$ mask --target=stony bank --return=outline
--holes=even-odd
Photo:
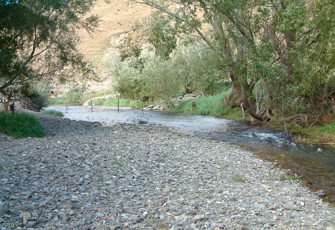
[[[216,229],[335,229],[335,210],[297,181],[281,181],[280,176],[286,173],[274,167],[272,163],[262,161],[250,152],[226,143],[173,133],[164,127],[151,125],[105,124],[74,121],[35,113],[45,129],[45,138],[13,139],[0,134],[0,229]]]

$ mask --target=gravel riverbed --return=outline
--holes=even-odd
[[[161,126],[141,124],[136,125],[124,124],[107,125],[80,121],[72,121],[47,115],[35,114],[45,129],[45,138],[14,139],[0,134],[0,229],[183,229],[318,229],[335,230],[335,210],[296,180],[282,180],[286,173],[275,167],[272,163],[263,161],[252,153],[227,143],[174,133]]]

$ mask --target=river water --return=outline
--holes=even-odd
[[[166,126],[175,131],[190,135],[194,135],[217,140],[233,143],[256,152],[260,157],[264,159],[278,162],[278,166],[291,170],[298,175],[307,186],[314,190],[324,190],[327,196],[328,201],[335,204],[335,151],[333,150],[320,147],[310,146],[295,143],[288,137],[282,133],[265,126],[249,126],[243,123],[209,116],[203,116],[166,112],[140,111],[141,110],[122,109],[118,112],[114,107],[94,107],[92,112],[91,107],[71,106],[67,107],[63,106],[51,106],[46,109],[51,109],[63,112],[66,118],[74,120],[81,120],[94,122],[113,123],[137,123],[142,122]]]

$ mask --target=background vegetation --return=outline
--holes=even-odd
[[[271,1],[258,0],[184,1],[136,0],[129,8],[139,21],[138,15],[148,15],[150,11],[143,10],[145,5],[157,11],[144,23],[128,33],[130,20],[122,30],[124,22],[118,22],[119,34],[104,34],[105,39],[116,40],[126,34],[124,43],[115,42],[113,48],[94,50],[98,56],[92,62],[97,69],[102,67],[95,61],[104,62],[104,76],[111,76],[116,79],[117,84],[114,89],[126,99],[138,100],[147,103],[163,100],[176,111],[188,111],[189,102],[183,102],[178,106],[174,98],[194,91],[204,96],[196,100],[198,105],[193,112],[199,114],[212,114],[218,116],[233,114],[242,118],[242,113],[238,111],[241,105],[252,118],[265,122],[271,119],[273,123],[282,124],[285,128],[299,132],[304,127],[311,130],[318,125],[333,124],[335,93],[334,53],[335,9],[334,0],[314,1],[275,0]],[[9,97],[21,91],[20,97],[31,98],[32,104],[43,105],[45,95],[43,90],[36,92],[34,87],[41,77],[56,73],[59,78],[76,75],[72,70],[82,69],[85,76],[87,70],[82,58],[76,51],[77,37],[73,32],[79,27],[90,30],[97,20],[87,14],[94,1],[89,0],[85,1],[70,0],[68,5],[56,1],[40,2],[34,6],[34,1],[1,1],[1,11],[4,16],[0,23],[1,28],[4,32],[1,50],[2,69],[10,71],[1,73],[0,86]],[[70,105],[80,104],[98,94],[90,92],[83,85],[70,90],[65,97],[57,100]],[[125,7],[124,2],[110,1],[110,6]],[[115,9],[108,19],[119,17],[120,9]],[[102,99],[98,103],[115,105],[115,101]],[[97,10],[108,6],[102,1],[97,1]],[[25,22],[20,19],[20,15],[28,15],[31,20]],[[60,17],[47,17],[52,10]],[[227,91],[226,85],[231,85],[231,90]],[[62,33],[62,29],[68,29],[68,33]],[[37,50],[43,50],[48,48],[40,54]],[[80,21],[86,17],[89,21]],[[103,46],[109,46],[107,40]],[[33,28],[38,33],[32,34]],[[107,18],[105,11],[102,17]],[[55,33],[49,33],[56,28]]]
[[[57,116],[62,117],[65,115],[63,113],[55,110],[42,110],[43,115],[44,114],[47,114]]]
[[[38,94],[33,86],[42,79],[51,78],[65,79],[77,75],[81,75],[82,79],[88,76],[90,71],[83,60],[83,56],[77,52],[76,45],[78,42],[78,37],[75,32],[77,28],[83,28],[90,32],[97,22],[97,18],[93,16],[85,17],[86,14],[95,0],[73,0],[65,1],[51,0],[47,1],[25,0],[0,0],[0,29],[1,33],[0,40],[0,93],[7,102],[11,102],[18,97],[29,98],[38,106],[44,105],[43,96]]]
[[[206,95],[213,95],[219,92],[224,82],[229,80],[232,84],[231,93],[223,99],[228,109],[243,107],[250,116],[261,121],[269,121],[274,115],[286,118],[296,114],[306,115],[287,119],[304,126],[310,126],[316,123],[333,122],[335,93],[334,76],[334,63],[335,59],[333,55],[335,20],[331,15],[335,13],[334,0],[318,1],[294,1],[290,0],[280,1],[247,0],[237,1],[230,0],[218,1],[157,1],[145,0],[133,2],[145,4],[157,10],[157,11],[143,28],[146,28],[146,38],[149,45],[141,46],[136,44],[118,59],[110,60],[112,73],[118,78],[118,89],[125,97],[138,98],[145,96],[162,98],[168,101],[182,91],[186,93],[198,91]]]

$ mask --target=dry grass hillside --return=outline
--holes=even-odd
[[[94,69],[97,74],[98,81],[89,81],[75,78],[72,81],[65,85],[63,84],[59,85],[55,83],[52,88],[55,97],[62,95],[75,85],[80,84],[84,84],[89,87],[90,90],[110,89],[113,82],[113,76],[104,72],[104,68],[101,59],[104,55],[104,52],[110,47],[114,45],[115,47],[115,39],[121,39],[117,34],[121,34],[121,38],[127,36],[133,27],[138,23],[140,23],[152,13],[153,9],[143,4],[134,3],[127,0],[96,0],[96,1],[91,11],[88,16],[93,15],[98,16],[100,20],[99,24],[92,33],[89,33],[83,29],[78,30],[77,33],[80,38],[80,42],[77,47],[79,51],[83,54],[86,61],[93,63]]]
[[[79,49],[84,55],[87,61],[90,61],[98,55],[110,45],[110,39],[112,35],[128,31],[137,23],[141,22],[145,18],[151,14],[152,9],[142,4],[131,3],[127,0],[112,0],[106,1],[110,3],[108,3],[104,0],[97,0],[90,14],[97,15],[101,21],[95,31],[91,35],[84,30],[79,30],[78,33],[81,39],[81,42],[78,47]]]

